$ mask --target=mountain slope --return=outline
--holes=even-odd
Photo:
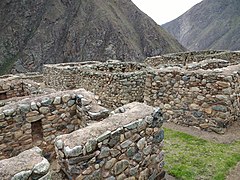
[[[183,51],[184,49],[173,37],[146,15],[142,12],[129,0],[27,0],[23,1],[15,0],[1,0],[0,5],[0,74],[5,73],[14,66],[16,72],[20,72],[41,70],[43,64],[48,63],[70,62],[74,61],[97,60],[104,61],[108,59],[117,59],[125,61],[134,60],[141,60],[148,56],[171,52]]]
[[[193,7],[185,13],[176,19],[170,22],[163,25],[163,27],[175,37],[182,44],[189,50],[204,50],[208,49],[223,50],[240,50],[240,0],[204,0]]]

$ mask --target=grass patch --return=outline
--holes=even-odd
[[[179,179],[187,180],[208,179],[220,180],[224,180],[228,173],[230,169],[234,167],[240,160],[240,142],[236,142],[231,144],[223,144],[215,143],[192,136],[185,133],[180,132],[164,128],[165,132],[165,148],[164,146],[165,154],[165,170],[170,174],[174,176]]]

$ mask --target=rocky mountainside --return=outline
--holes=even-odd
[[[0,0],[0,70],[1,74],[5,73],[14,67],[14,72],[37,71],[41,70],[42,65],[46,63],[54,63],[78,61],[95,60],[103,61],[109,59],[117,59],[125,61],[134,60],[142,60],[146,57],[165,53],[183,51],[184,49],[173,37],[159,26],[150,18],[142,12],[129,0],[23,0]]]
[[[193,7],[185,13],[176,19],[170,22],[163,25],[163,27],[175,37],[179,40],[180,43],[190,50],[204,50],[208,49],[223,50],[240,50],[240,0],[204,0]]]

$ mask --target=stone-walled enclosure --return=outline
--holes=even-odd
[[[48,163],[41,154],[48,158],[55,154],[62,170],[67,174],[69,178],[84,179],[162,179],[164,175],[163,167],[164,163],[162,150],[164,134],[161,128],[164,119],[186,126],[193,126],[204,130],[222,133],[235,121],[239,119],[239,86],[240,52],[210,51],[191,52],[165,55],[146,59],[145,63],[110,61],[103,63],[95,61],[91,62],[58,64],[54,65],[45,65],[43,74],[36,73],[4,76],[0,77],[0,160],[0,165],[7,168],[0,168],[0,176],[15,179],[49,179],[50,175]],[[25,158],[27,154],[38,159],[31,163]],[[36,145],[43,149],[43,153],[37,148],[29,149]],[[15,162],[16,167],[10,171],[11,167],[5,164],[13,165]],[[22,170],[21,165],[28,167]],[[20,165],[17,161],[25,162]],[[110,109],[116,109],[110,113]],[[160,107],[161,111],[155,107]]]
[[[108,107],[118,107],[124,104],[135,101],[143,102],[143,94],[146,75],[146,70],[145,72],[146,65],[132,62],[122,62],[114,61],[112,62],[102,63],[80,64],[74,63],[51,65],[45,65],[43,71],[44,77],[44,81],[48,87],[55,88],[60,89],[58,90],[80,88],[84,87],[86,90],[90,91],[99,96],[103,104]]]
[[[21,152],[34,146],[38,146],[45,150],[45,152],[50,152],[54,150],[53,146],[55,137],[58,135],[68,133],[83,127],[86,126],[87,120],[95,120],[109,116],[108,115],[108,110],[98,105],[97,101],[92,93],[88,92],[83,89],[66,91],[36,97],[28,98],[6,105],[0,109],[0,143],[0,159],[11,157]]]
[[[34,81],[30,80],[25,76],[11,75],[0,76],[0,100],[2,100],[18,97],[27,96],[32,94],[36,94],[40,93],[39,88],[39,84]]]
[[[238,64],[239,62],[240,56],[240,52],[224,51],[220,51],[213,50],[209,51],[197,51],[187,52],[168,54],[160,56],[152,57],[146,59],[145,62],[150,65],[155,67],[161,65],[169,66],[170,65],[180,65],[184,66],[188,64],[201,62],[202,61],[208,59],[206,60],[212,59],[216,59],[227,60],[228,62],[228,64]]]
[[[68,64],[46,65],[44,68],[44,73],[43,77],[47,86],[52,87],[56,86],[59,89],[68,89],[78,87],[84,88],[97,94],[104,105],[111,108],[120,106],[133,101],[144,102],[150,105],[158,106],[162,109],[165,119],[180,124],[188,126],[195,126],[202,129],[222,133],[234,121],[238,119],[239,103],[239,68],[240,52],[212,51],[202,51],[200,52],[190,52],[174,54],[170,54],[146,59],[145,63],[120,62],[116,61],[115,62],[84,64]]]
[[[58,136],[55,144],[59,163],[68,176],[74,179],[115,179],[115,177],[118,179],[154,179],[158,178],[160,179],[164,177],[163,165],[164,165],[162,148],[164,135],[162,128],[163,120],[160,110],[147,105],[135,102],[116,109],[112,115],[102,121],[94,123],[82,129],[75,131],[70,134]]]

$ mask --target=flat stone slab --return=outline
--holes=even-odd
[[[39,147],[35,147],[33,148],[25,151],[21,153],[17,156],[7,159],[1,160],[0,163],[0,175],[1,179],[12,179],[10,178],[17,179],[27,179],[32,175],[30,174],[35,174],[36,177],[42,177],[48,174],[49,169],[50,165],[48,161],[42,156],[42,151]]]

